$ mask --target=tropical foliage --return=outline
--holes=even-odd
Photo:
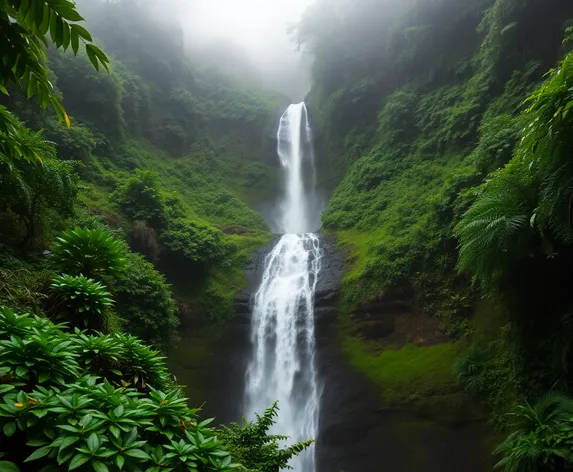
[[[20,142],[24,145],[34,147],[42,162],[19,160],[12,162],[10,156],[0,154],[0,211],[5,217],[0,232],[4,238],[26,246],[36,243],[46,236],[45,233],[50,224],[72,215],[78,189],[74,163],[60,161],[56,158],[54,146],[45,140],[41,132],[35,133],[19,124]]]
[[[224,471],[236,469],[271,472],[287,466],[288,460],[308,447],[312,440],[281,449],[276,441],[285,437],[267,435],[277,411],[276,404],[255,422],[232,426],[219,431],[209,428],[211,419],[201,421],[198,417],[199,409],[190,409],[180,390],[172,382],[164,363],[164,358],[132,336],[120,334],[91,334],[77,330],[73,334],[63,330],[66,325],[55,325],[44,317],[16,314],[7,308],[0,308],[0,374],[3,381],[0,387],[0,429],[3,433],[2,449],[5,459],[25,467],[28,462],[34,464],[35,470],[106,470],[110,471],[133,470],[215,471]]]
[[[557,394],[550,394],[540,398],[534,406],[527,403],[516,405],[513,412],[515,430],[497,447],[496,452],[504,457],[496,464],[496,468],[509,472],[523,472],[533,470],[547,471],[556,470],[564,470],[565,464],[573,462],[573,402],[570,398]]]
[[[257,419],[251,423],[244,420],[240,425],[236,423],[224,428],[220,431],[220,437],[227,445],[228,449],[232,454],[243,466],[248,472],[274,472],[278,470],[289,469],[289,459],[301,453],[314,442],[309,440],[284,448],[280,448],[279,441],[287,441],[288,437],[277,435],[270,435],[269,430],[275,423],[275,418],[278,414],[278,403],[276,403],[265,411],[263,415],[257,415]]]
[[[0,469],[34,470],[158,471],[163,470],[227,470],[242,468],[207,420],[201,422],[169,375],[162,355],[177,337],[179,315],[169,280],[178,283],[186,304],[197,306],[198,315],[221,322],[232,314],[234,294],[244,285],[241,269],[252,249],[268,240],[267,226],[262,217],[243,203],[259,189],[265,196],[275,190],[273,166],[267,164],[267,128],[273,124],[279,99],[273,94],[253,89],[216,70],[189,63],[176,34],[163,34],[163,27],[140,2],[78,2],[91,27],[114,57],[108,60],[84,27],[74,1],[66,0],[4,2],[0,8],[0,26],[8,41],[0,72],[0,302],[29,315],[18,315],[6,307],[0,310]],[[267,447],[276,440],[262,438],[268,459],[284,465],[287,452]],[[155,345],[157,352],[123,329]],[[45,109],[49,103],[56,109],[56,116]],[[109,74],[99,74],[93,69],[105,68]],[[287,454],[295,454],[301,446],[295,446]]]
[[[56,277],[51,285],[51,288],[55,294],[57,312],[65,314],[63,318],[70,321],[72,325],[104,332],[108,331],[110,327],[109,319],[110,315],[109,310],[113,303],[111,295],[101,283],[83,276],[73,276],[64,274]]]
[[[173,297],[172,287],[165,281],[165,276],[156,270],[153,265],[142,256],[135,253],[126,253],[125,276],[116,280],[113,286],[116,299],[116,308],[123,321],[124,328],[146,342],[165,350],[176,340],[179,323],[179,313]]]
[[[70,274],[99,278],[106,275],[119,278],[123,275],[125,262],[124,256],[125,248],[121,241],[113,237],[110,233],[100,229],[92,229],[78,227],[64,231],[51,246],[54,265],[62,272]]]
[[[568,115],[573,102],[570,89],[573,84],[573,55],[569,54],[556,70],[551,72],[547,81],[526,100],[529,105],[523,114],[525,124],[515,156],[505,168],[491,176],[477,200],[464,216],[456,230],[460,238],[460,266],[471,271],[481,280],[486,282],[500,272],[505,272],[512,267],[511,263],[524,258],[536,251],[551,257],[559,244],[569,244],[571,240],[571,214],[570,202],[573,191],[571,184],[573,173],[569,168],[570,132],[573,124]]]
[[[170,467],[174,470],[230,470],[238,467],[212,430],[206,427],[210,420],[200,422],[197,417],[198,410],[189,409],[179,390],[167,385],[165,368],[161,358],[136,340],[119,336],[91,336],[78,332],[69,335],[43,318],[17,315],[3,308],[0,313],[0,347],[1,371],[4,381],[0,389],[3,398],[0,404],[0,425],[5,436],[2,447],[11,461],[18,463],[35,461],[36,470],[135,470]],[[101,378],[110,372],[111,378]],[[167,388],[164,393],[156,388]]]
[[[51,104],[60,119],[70,126],[70,121],[55,92],[49,78],[49,71],[45,65],[46,55],[44,47],[49,45],[48,36],[57,48],[65,50],[69,48],[77,55],[81,44],[94,67],[98,69],[100,65],[107,69],[109,61],[103,52],[94,45],[90,34],[80,23],[85,20],[77,11],[75,4],[68,0],[47,1],[43,0],[22,1],[18,0],[10,0],[0,5],[0,23],[5,41],[5,47],[0,75],[0,92],[8,94],[7,85],[13,84],[21,88],[28,98],[37,94],[40,107],[45,108]],[[29,146],[21,143],[21,129],[5,108],[0,107],[0,151],[3,156],[11,160],[23,158],[31,162],[43,159],[35,146]]]

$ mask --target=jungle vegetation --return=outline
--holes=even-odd
[[[257,421],[216,431],[191,408],[166,368],[163,357],[182,319],[217,328],[231,317],[233,295],[245,284],[240,270],[250,251],[270,239],[265,220],[245,203],[270,194],[277,185],[276,169],[265,159],[280,97],[186,58],[181,30],[158,22],[135,0],[110,2],[57,0],[6,0],[0,3],[0,31],[4,40],[0,65],[0,433],[1,470],[162,470],[246,470],[273,472],[310,443],[282,449],[268,431],[277,406],[264,413]],[[313,87],[307,99],[317,129],[322,178],[337,186],[323,217],[323,229],[336,234],[353,263],[343,282],[343,308],[348,311],[375,300],[407,300],[436,320],[457,347],[452,371],[459,384],[488,407],[492,423],[506,436],[497,449],[499,469],[516,472],[566,470],[573,464],[572,335],[571,259],[573,55],[571,51],[573,4],[568,0],[317,0],[294,31],[297,42],[313,55]],[[399,372],[401,383],[412,384],[398,351],[383,356],[393,361],[375,373],[382,379]],[[441,367],[454,350],[447,346],[431,351]],[[360,339],[345,344],[367,366]],[[423,385],[424,373],[436,371],[416,364],[415,380]],[[431,358],[410,345],[405,350],[428,362]]]

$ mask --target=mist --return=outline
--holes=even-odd
[[[310,62],[297,48],[289,33],[289,28],[296,23],[314,0],[177,0],[178,19],[184,32],[187,49],[192,54],[210,57],[215,60],[220,57],[220,66],[224,67],[226,62],[238,61],[251,69],[251,74],[259,77],[263,87],[280,92],[294,101],[301,101],[310,88]]]

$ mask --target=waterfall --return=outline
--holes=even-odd
[[[252,420],[256,413],[261,413],[278,399],[280,411],[274,433],[289,436],[292,443],[316,438],[318,430],[319,398],[315,366],[314,295],[320,269],[321,251],[318,237],[309,231],[311,224],[308,209],[308,195],[304,181],[304,160],[308,159],[314,171],[314,161],[310,144],[311,137],[307,111],[304,103],[290,105],[281,118],[277,135],[277,152],[285,174],[285,202],[282,208],[282,225],[285,233],[266,258],[262,282],[255,296],[252,325],[253,354],[247,371],[246,400],[246,416]],[[289,463],[297,472],[315,472],[314,448],[312,447]]]

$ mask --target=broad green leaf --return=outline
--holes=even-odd
[[[7,384],[0,384],[0,394],[3,394],[15,388],[13,385]]]
[[[17,426],[15,422],[9,422],[4,425],[3,430],[4,434],[8,437],[10,437],[16,432],[17,428]]]
[[[87,41],[91,42],[92,38],[90,34],[86,29],[81,26],[77,24],[74,24],[70,25],[71,29],[78,34],[78,36]]]
[[[43,383],[49,380],[50,378],[50,374],[46,373],[43,373],[39,375],[39,383]]]
[[[40,35],[44,36],[48,33],[50,25],[50,21],[52,12],[51,11],[47,4],[45,4],[44,7],[43,20],[38,29]]]
[[[76,454],[71,461],[69,466],[68,471],[74,470],[78,468],[90,460],[90,456],[83,454]]]
[[[107,466],[103,463],[98,461],[95,461],[93,464],[94,471],[97,472],[109,472],[109,470]]]
[[[89,59],[96,70],[99,71],[99,61],[94,51],[94,46],[90,44],[86,45],[86,52]]]
[[[90,451],[93,453],[97,452],[101,444],[98,436],[96,433],[92,433],[88,438],[87,441],[87,445]]]
[[[144,459],[149,460],[150,456],[142,450],[140,449],[130,449],[126,451],[125,450],[125,454],[138,459]]]
[[[79,37],[76,31],[72,28],[70,31],[70,37],[72,49],[74,55],[78,55],[79,45]]]
[[[69,21],[84,21],[84,18],[72,7],[68,6],[64,6],[56,9],[57,12],[65,19]]]
[[[60,449],[57,456],[57,461],[59,465],[63,464],[69,461],[75,453],[76,453],[74,449]]]
[[[35,451],[23,462],[27,462],[39,459],[46,456],[47,455],[51,452],[52,448],[49,446],[45,446]]]
[[[214,418],[210,418],[205,420],[200,423],[199,422],[199,427],[204,427],[213,422],[214,420]]]
[[[49,444],[49,441],[45,439],[33,439],[35,440],[31,440],[26,443],[28,446],[37,447],[41,447]]]
[[[62,47],[66,50],[67,50],[70,44],[71,37],[70,36],[70,28],[68,24],[64,22],[62,31],[63,35]]]
[[[109,62],[109,60],[103,51],[95,46],[91,45],[90,46],[94,48],[93,49],[94,54],[95,54],[108,73],[109,73],[109,70],[107,65]]]
[[[56,14],[52,14],[50,18],[50,28],[49,26],[50,37],[53,43],[57,45],[57,35],[58,23],[58,19],[60,19]]]

